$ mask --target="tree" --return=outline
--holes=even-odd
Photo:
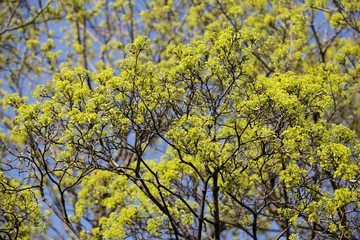
[[[36,7],[22,1],[2,2],[2,22],[0,34],[3,46],[0,68],[10,81],[3,87],[1,189],[5,195],[0,209],[13,217],[1,219],[1,238],[8,239],[34,234],[34,227],[54,229],[46,214],[40,215],[41,209],[48,209],[60,220],[67,236],[80,239],[215,239],[235,237],[258,239],[262,237],[294,239],[358,239],[360,235],[359,208],[360,191],[358,103],[359,55],[359,2],[345,1],[192,1],[137,1],[39,1]],[[31,97],[24,95],[23,82],[34,85]],[[25,201],[13,208],[15,193]],[[57,25],[69,26],[59,33]],[[45,231],[41,236],[49,237]]]

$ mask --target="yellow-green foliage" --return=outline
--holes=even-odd
[[[349,0],[272,1],[258,0],[131,1],[59,0],[55,1],[39,1],[33,6],[26,1],[4,1],[0,3],[0,74],[1,116],[0,167],[1,209],[4,213],[1,219],[1,229],[12,238],[30,239],[32,234],[46,230],[47,217],[41,214],[40,208],[50,207],[59,217],[70,238],[97,239],[220,239],[220,235],[257,239],[268,237],[269,229],[276,225],[279,231],[277,238],[298,239],[359,239],[358,213],[360,192],[359,93],[360,65],[359,2]],[[29,184],[21,184],[18,178],[6,176],[5,170],[19,171]],[[38,204],[40,194],[47,206]]]
[[[288,191],[297,188],[305,191],[311,168],[315,164],[320,172],[332,178],[347,182],[355,180],[359,173],[359,168],[351,146],[355,141],[355,133],[342,125],[330,125],[323,121],[313,122],[309,119],[309,112],[315,111],[326,114],[334,103],[332,95],[333,91],[343,94],[341,88],[333,89],[332,81],[340,77],[333,74],[327,79],[312,70],[302,74],[291,72],[274,74],[268,77],[260,75],[253,79],[246,74],[253,74],[251,56],[253,50],[266,43],[259,35],[249,29],[237,33],[233,28],[227,28],[219,33],[207,32],[203,40],[194,41],[186,45],[170,46],[167,51],[170,60],[167,65],[155,65],[145,58],[151,51],[149,39],[140,37],[126,47],[129,57],[120,62],[121,73],[117,76],[110,67],[94,74],[81,67],[72,70],[65,68],[53,76],[54,92],[49,96],[44,86],[39,86],[33,95],[39,100],[31,104],[15,95],[4,98],[3,107],[12,106],[16,111],[16,126],[13,131],[14,136],[25,136],[48,134],[62,150],[54,160],[68,168],[72,166],[84,167],[88,165],[87,154],[92,154],[88,147],[106,143],[108,150],[117,151],[119,146],[125,142],[130,131],[134,131],[135,144],[140,139],[142,144],[133,146],[135,151],[147,147],[135,132],[145,128],[158,129],[156,133],[170,145],[164,158],[131,164],[132,169],[139,168],[135,176],[126,171],[114,172],[97,170],[82,179],[75,206],[75,215],[70,219],[77,223],[88,214],[100,214],[99,209],[104,208],[98,227],[87,233],[97,238],[118,239],[125,237],[136,222],[144,221],[147,231],[154,236],[160,236],[164,229],[173,227],[172,218],[179,219],[188,228],[194,225],[199,209],[199,202],[194,201],[197,194],[201,194],[201,190],[195,190],[192,196],[183,196],[177,186],[189,181],[201,188],[204,184],[220,186],[221,196],[219,207],[223,212],[234,211],[227,203],[235,199],[233,194],[249,198],[262,198],[256,186],[275,174]],[[330,195],[318,196],[317,200],[301,198],[299,193],[293,193],[294,208],[278,208],[278,214],[297,227],[300,210],[312,222],[326,221],[327,216],[333,216],[335,210],[354,201],[357,193],[349,194],[349,188],[338,188],[334,193],[334,201]],[[154,117],[166,108],[172,119],[169,126],[161,131]],[[251,225],[251,214],[240,211],[244,218],[242,222],[246,226]],[[214,202],[210,202],[205,210],[207,215],[215,210]],[[213,175],[221,173],[221,179],[214,183]],[[215,102],[216,94],[224,94],[219,102]],[[94,83],[92,90],[87,84],[88,78]],[[341,193],[347,194],[352,200],[340,197]],[[247,41],[253,42],[250,46],[244,46]],[[57,127],[57,133],[48,132]],[[74,184],[72,179],[63,181]],[[284,125],[278,126],[280,120]]]
[[[39,203],[40,199],[40,194],[38,190],[34,190],[29,186],[20,183],[14,178],[8,177],[2,172],[0,172],[0,224],[0,236],[5,239],[31,239],[31,234],[36,234],[45,231],[49,213],[43,214],[40,208],[43,205]]]

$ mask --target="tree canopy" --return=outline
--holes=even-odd
[[[360,104],[359,99],[360,61],[360,2],[351,0],[259,1],[221,0],[204,1],[140,0],[136,1],[114,0],[48,0],[30,1],[17,0],[0,2],[0,58],[1,94],[0,239],[266,239],[360,239]]]

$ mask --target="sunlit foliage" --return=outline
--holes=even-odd
[[[2,109],[0,183],[2,216],[0,231],[4,239],[40,237],[49,238],[56,234],[58,238],[99,239],[256,239],[267,237],[274,239],[358,239],[360,230],[359,104],[360,52],[360,4],[356,1],[236,1],[158,1],[59,1],[29,3],[25,1],[5,1],[0,4],[0,57]],[[50,220],[55,218],[62,223],[61,231]]]

